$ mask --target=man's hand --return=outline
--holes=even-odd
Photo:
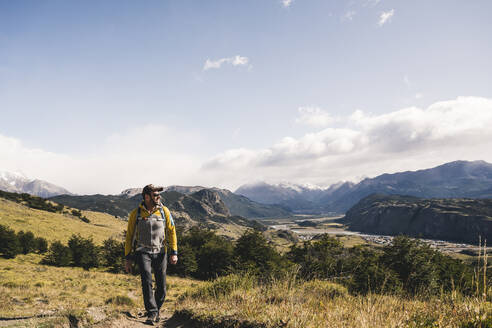
[[[170,263],[174,265],[177,263],[178,259],[177,255],[171,255],[170,259]]]
[[[132,261],[128,259],[126,259],[125,264],[125,269],[126,273],[131,273],[132,271]]]

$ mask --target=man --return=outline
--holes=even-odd
[[[125,245],[125,256],[126,258],[125,269],[129,274],[132,266],[132,258],[136,261],[140,269],[143,296],[147,317],[146,323],[152,325],[160,320],[159,310],[164,302],[166,294],[166,273],[167,263],[166,234],[170,248],[170,264],[176,264],[178,259],[177,254],[177,243],[176,232],[173,219],[169,210],[160,203],[160,192],[164,189],[161,187],[156,187],[151,184],[144,187],[142,193],[143,200],[141,204],[131,212],[129,217]],[[152,288],[152,278],[151,271],[153,268],[156,284],[155,294]]]

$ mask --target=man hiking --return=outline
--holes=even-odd
[[[160,199],[160,192],[164,189],[161,187],[156,187],[151,184],[144,187],[142,193],[143,200],[141,204],[130,213],[128,223],[125,245],[125,256],[126,258],[125,269],[128,274],[131,271],[132,261],[136,261],[140,269],[143,296],[147,317],[146,323],[152,325],[160,320],[160,316],[159,312],[166,296],[166,275],[167,261],[166,236],[170,249],[170,264],[176,264],[178,259],[177,254],[177,243],[176,232],[174,222],[169,209],[161,204]],[[156,283],[155,294],[152,288],[152,278],[151,271],[153,269]]]

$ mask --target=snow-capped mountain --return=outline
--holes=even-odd
[[[240,186],[235,192],[257,202],[265,204],[278,204],[296,212],[327,212],[344,213],[364,197],[374,193],[397,195],[406,195],[424,198],[492,198],[492,164],[484,161],[455,161],[432,168],[415,171],[408,171],[390,174],[383,174],[373,178],[366,178],[358,183],[346,182],[337,183],[325,189],[308,188],[304,186],[285,184],[268,184],[264,182]]]
[[[45,198],[65,194],[71,194],[68,190],[48,182],[42,180],[36,179],[30,179],[21,173],[16,172],[0,171],[0,190],[6,191],[8,192],[25,193]]]

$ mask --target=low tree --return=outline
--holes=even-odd
[[[20,242],[16,233],[11,229],[4,225],[0,225],[0,253],[6,258],[13,258],[22,252],[22,248]]]
[[[36,251],[37,247],[35,238],[33,233],[29,231],[28,232],[20,231],[19,231],[17,235],[22,249],[22,254],[27,254]]]
[[[239,271],[246,271],[259,277],[266,280],[284,274],[287,269],[291,268],[292,264],[288,259],[282,257],[268,242],[259,230],[247,230],[237,241],[233,252],[235,259],[235,269]]]
[[[41,254],[45,253],[48,249],[48,243],[46,239],[42,237],[36,237],[35,240],[36,246],[36,250]]]
[[[98,267],[100,260],[100,253],[98,248],[93,242],[92,238],[84,238],[77,234],[73,234],[70,238],[68,242],[68,246],[71,250],[73,261],[73,265],[76,266],[82,267],[87,270],[92,267]]]
[[[187,277],[191,276],[196,277],[196,275],[198,268],[195,252],[193,250],[188,244],[180,241],[179,248],[179,260],[176,265],[172,265],[168,266],[168,274],[174,274],[178,275],[182,277]]]
[[[307,241],[300,247],[293,245],[287,255],[288,258],[295,263],[300,265],[300,274],[303,279],[312,279],[316,278],[325,279],[339,276],[343,269],[343,263],[344,257],[342,256],[344,251],[343,244],[335,238],[328,235],[329,234],[325,234],[315,241]]]
[[[212,279],[226,274],[230,272],[233,262],[233,247],[231,243],[223,238],[216,236],[216,237],[206,242],[200,249],[197,256],[197,277],[201,279]]]
[[[72,259],[72,254],[70,248],[64,245],[59,241],[55,241],[50,245],[49,250],[45,257],[42,259],[41,263],[51,265],[62,267],[60,266],[70,266]]]
[[[101,250],[103,259],[105,263],[109,268],[109,271],[115,273],[119,273],[124,271],[124,243],[116,240],[111,237],[103,242],[103,245]]]

